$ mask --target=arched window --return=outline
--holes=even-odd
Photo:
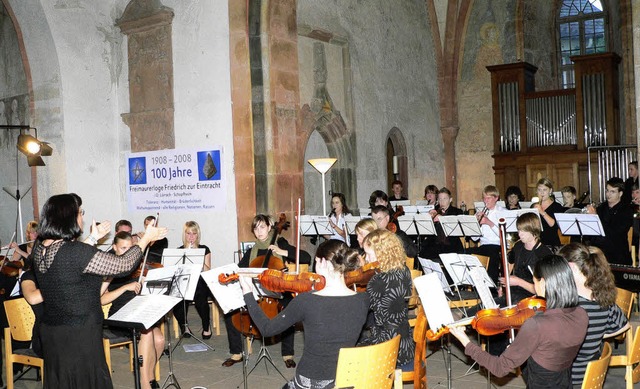
[[[576,55],[581,55],[599,53],[607,51],[606,21],[607,15],[601,0],[563,0],[560,7],[558,19],[559,33],[559,62],[563,88],[573,88],[575,84],[573,66],[570,57]]]

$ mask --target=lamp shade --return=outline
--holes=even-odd
[[[20,152],[28,156],[35,155],[39,153],[41,148],[40,142],[34,137],[30,135],[26,134],[20,134],[18,137],[18,141],[17,146]]]
[[[335,158],[317,158],[315,159],[309,159],[308,162],[319,172],[323,174],[327,172],[335,163],[338,160]]]

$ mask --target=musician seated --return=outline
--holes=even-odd
[[[603,251],[609,263],[628,265],[632,264],[631,254],[629,249],[628,236],[629,229],[633,224],[633,212],[630,206],[621,201],[624,188],[624,182],[619,177],[613,177],[606,182],[606,201],[599,205],[596,210],[591,204],[586,207],[588,214],[598,214],[604,230],[605,236],[593,236],[585,237],[585,243],[598,247]]]
[[[481,227],[482,237],[473,237],[472,239],[479,242],[480,246],[467,249],[467,253],[483,255],[489,257],[489,263],[487,273],[497,285],[501,267],[500,242],[500,235],[498,227],[498,217],[497,212],[505,209],[497,204],[499,197],[499,191],[494,185],[488,185],[483,190],[483,201],[486,208],[477,210],[475,215]]]
[[[326,285],[321,291],[302,293],[293,299],[289,306],[272,319],[268,318],[257,304],[252,293],[253,284],[250,279],[241,276],[240,280],[245,300],[251,317],[263,336],[272,336],[288,329],[296,323],[301,322],[305,330],[304,351],[294,378],[283,387],[291,389],[314,388],[322,389],[334,387],[335,376],[340,348],[355,346],[369,308],[369,299],[367,293],[357,293],[345,286],[344,277],[345,269],[353,268],[358,260],[357,252],[348,248],[344,242],[333,240],[328,240],[319,245],[316,255],[317,273],[325,277]]]
[[[252,223],[252,230],[256,239],[255,245],[243,255],[242,259],[237,265],[242,268],[249,267],[258,257],[265,258],[267,254],[285,262],[295,263],[296,253],[296,247],[289,244],[285,238],[276,236],[276,231],[272,229],[273,222],[270,216],[259,214],[254,217]],[[225,323],[230,350],[231,357],[224,361],[222,366],[229,367],[242,360],[242,344],[241,333],[234,327],[231,318],[234,313],[227,313],[225,316]],[[291,327],[282,333],[281,351],[285,365],[289,368],[294,368],[296,364],[293,358],[294,354],[294,327]],[[300,264],[310,264],[310,255],[304,251],[300,251]],[[280,302],[285,308],[291,300],[291,294],[285,293],[283,298]],[[260,262],[250,267],[269,267],[261,260],[256,260]]]
[[[372,218],[376,223],[379,230],[388,230],[390,226],[390,214],[388,208],[382,205],[378,205],[372,208]],[[395,233],[397,237],[401,240],[403,246],[407,257],[416,258],[418,254],[417,248],[407,234],[403,231],[398,228],[397,229],[397,225],[394,225],[395,229]]]
[[[359,250],[360,254],[364,253],[362,247],[364,239],[368,234],[378,229],[378,225],[371,217],[362,219],[356,224],[355,229],[357,240],[358,245],[355,247]],[[362,262],[361,265],[365,265]]]
[[[578,352],[587,332],[588,316],[584,309],[578,306],[579,298],[571,269],[566,261],[561,256],[548,256],[537,262],[534,271],[534,287],[538,296],[546,298],[546,312],[536,314],[525,321],[510,347],[499,356],[493,356],[482,350],[480,346],[470,341],[463,327],[451,327],[450,332],[465,346],[465,353],[496,376],[502,377],[510,373],[513,369],[526,363],[522,373],[527,388],[571,388],[571,365]]]
[[[609,267],[608,263],[601,250],[595,247],[590,247],[577,243],[571,243],[560,249],[559,254],[568,261],[573,273],[579,296],[579,306],[585,309],[589,318],[589,322],[585,339],[572,366],[572,384],[581,386],[588,362],[599,358],[603,339],[614,337],[627,330],[629,326],[626,316],[615,302],[617,290],[614,281],[614,277]]]
[[[584,204],[579,203],[575,200],[577,200],[577,191],[575,187],[571,186],[566,186],[561,189],[563,200],[563,204],[565,211],[569,209],[576,208],[580,209],[584,208]]]
[[[425,187],[424,191],[424,195],[423,199],[427,201],[427,205],[434,205],[437,209],[438,205],[437,198],[439,190],[437,186],[432,184],[430,184]]]
[[[403,191],[403,185],[402,181],[398,180],[396,180],[392,182],[392,195],[389,199],[389,201],[405,201],[409,199],[403,195],[402,193]]]
[[[509,186],[505,192],[506,206],[507,210],[514,210],[521,209],[520,201],[524,201],[524,196],[521,190],[518,186]]]
[[[158,323],[149,329],[140,332],[140,339],[138,347],[139,352],[144,362],[140,369],[140,376],[141,388],[150,388],[159,387],[157,381],[155,381],[155,366],[163,353],[165,342],[165,338],[161,331]],[[128,276],[128,280],[108,278],[103,281],[101,288],[101,296],[100,301],[102,305],[112,304],[109,311],[109,316],[113,315],[140,292],[141,284]],[[119,232],[114,238],[112,248],[116,255],[122,255],[133,246],[133,238],[128,232]],[[129,330],[121,327],[109,327],[109,331],[121,336],[130,337],[131,334]]]
[[[439,216],[455,216],[463,214],[462,210],[452,205],[452,196],[450,191],[446,187],[442,187],[438,193],[438,197],[439,210],[433,210],[430,212],[434,222],[437,234],[428,236],[422,241],[420,256],[422,258],[427,258],[439,262],[439,254],[444,253],[464,253],[464,248],[458,236],[447,237],[440,223]]]
[[[167,238],[163,238],[150,244],[148,251],[147,262],[162,263],[162,256],[164,249],[168,248],[169,246]],[[144,218],[144,225],[145,231],[149,224],[156,222],[156,217],[151,215]],[[137,234],[137,238],[141,238],[145,234],[141,232]]]

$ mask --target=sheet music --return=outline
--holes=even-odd
[[[482,275],[482,277],[487,284],[492,287],[496,287],[494,283],[488,275],[484,267],[475,256],[466,254],[446,253],[439,255],[445,267],[445,268],[456,285],[464,284],[476,286],[469,272],[474,268],[478,268]]]
[[[397,207],[399,206],[403,206],[402,207],[411,205],[410,200],[392,200],[394,201],[389,201],[390,204],[394,210],[395,211],[397,211]]]
[[[586,236],[605,236],[605,232],[598,214],[567,213],[556,213],[554,216],[563,235]]]
[[[417,214],[413,215],[409,215],[401,216],[397,218],[398,225],[400,229],[409,235],[415,236],[416,235],[435,235],[436,233],[435,227],[432,219],[429,214]]]
[[[172,296],[187,300],[193,300],[201,270],[203,264],[187,264],[185,265],[168,266],[149,270],[142,284],[141,295],[152,295],[167,294],[166,286],[162,287],[152,286],[154,283],[149,281],[173,281],[169,293]]]
[[[453,293],[448,282],[444,273],[440,265],[440,264],[428,259],[417,257],[422,267],[425,274],[435,273],[439,279],[442,289],[449,294]]]
[[[423,302],[429,302],[422,304],[427,320],[429,327],[434,331],[454,321],[452,313],[444,293],[439,284],[438,277],[436,273],[431,273],[415,278],[413,281],[417,292]]]
[[[482,201],[474,201],[474,207],[476,211],[477,212],[478,212],[486,208],[486,206],[484,202]],[[501,200],[500,200],[496,202],[496,207],[498,208],[503,207],[501,208],[506,208],[506,204],[505,201]]]
[[[177,304],[182,300],[176,297],[160,295],[148,295],[144,296],[136,296],[106,320],[117,322],[128,323],[141,323],[145,329],[149,329]],[[109,324],[119,325],[119,323],[111,323]]]
[[[482,236],[482,231],[477,219],[474,215],[470,215],[446,216],[442,215],[438,217],[440,223],[446,236],[466,236],[471,237],[478,236]]]
[[[185,264],[198,264],[202,266],[204,262],[205,252],[205,248],[189,249],[167,249],[169,248],[163,250],[162,257],[162,263],[165,267],[170,266],[179,265],[183,264],[183,259]]]
[[[469,272],[473,281],[479,296],[485,309],[496,308],[498,307],[489,289],[489,286],[486,282],[482,273],[479,268],[474,268]]]
[[[239,269],[236,263],[232,263],[201,273],[201,277],[202,277],[214,296],[220,307],[225,314],[233,310],[241,308],[245,305],[241,288],[238,282],[223,285],[219,283],[218,278],[220,273],[229,274],[238,273]]]
[[[344,215],[344,219],[346,228],[348,234],[355,234],[355,227],[359,221],[367,217],[365,216]]]
[[[416,204],[416,208],[418,213],[423,214],[429,214],[430,211],[435,209],[435,206],[433,205],[428,205],[426,204],[422,205]]]
[[[316,215],[300,215],[299,223],[300,227],[300,231],[301,235],[308,235],[312,236],[319,235],[332,235],[334,232],[329,222],[330,220],[328,216]]]
[[[504,218],[506,223],[506,232],[517,232],[517,218],[521,215],[527,213],[535,213],[540,221],[540,215],[538,210],[534,208],[522,208],[524,209],[508,210],[500,210],[496,211],[497,219]],[[541,229],[543,229],[541,220],[540,222]]]

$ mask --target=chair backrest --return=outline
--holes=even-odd
[[[345,388],[350,387],[354,389],[391,389],[394,379],[394,373],[396,365],[400,339],[400,335],[397,336],[385,342],[375,345],[340,349],[335,384],[336,388]]]
[[[413,336],[416,345],[415,348],[415,352],[413,373],[414,389],[427,388],[426,381],[426,356],[427,352],[426,341],[426,332],[428,327],[427,319],[423,309],[419,309],[417,315]]]
[[[406,256],[405,262],[406,266],[411,270],[414,269],[415,265],[415,258],[407,257]]]
[[[18,299],[6,300],[4,303],[5,310],[12,338],[17,341],[30,341],[32,337],[32,331],[35,321],[35,316],[31,307],[23,297]]]
[[[602,388],[606,375],[611,357],[612,350],[610,344],[605,342],[603,345],[603,350],[600,358],[597,360],[589,362],[587,366],[582,385],[582,389],[598,389]]]
[[[625,289],[617,288],[616,305],[618,305],[628,319],[630,315],[632,309],[633,297],[633,292]]]
[[[487,256],[475,254],[473,254],[480,262],[484,267],[486,271],[487,268],[488,270],[489,262],[490,258]]]
[[[409,296],[408,305],[409,309],[414,309],[417,305],[419,300],[419,296],[417,292],[414,284],[412,282],[412,290],[410,298]],[[413,269],[410,270],[412,280],[423,275],[422,271]]]
[[[112,303],[110,303],[102,305],[102,309],[104,317],[104,319],[107,319],[108,317],[109,312],[112,305]]]
[[[557,231],[560,241],[561,245],[566,245],[570,243],[571,243],[571,236],[565,235],[564,236],[559,228]]]

